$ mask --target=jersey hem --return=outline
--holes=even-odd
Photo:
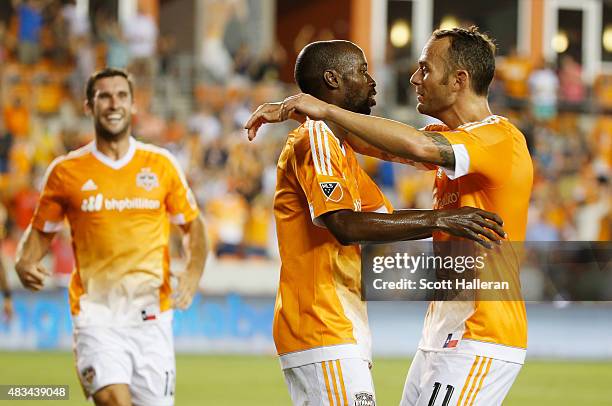
[[[338,359],[356,358],[365,360],[371,363],[371,358],[363,353],[363,351],[358,344],[342,344],[340,345],[326,346],[288,353],[283,354],[279,354],[279,358],[282,369],[293,368],[309,364]]]
[[[518,364],[524,364],[526,356],[526,348],[514,347],[496,343],[492,343],[470,339],[462,339],[456,348],[448,348],[444,349],[428,347],[419,344],[418,349],[427,352],[451,352],[468,355],[481,356]]]

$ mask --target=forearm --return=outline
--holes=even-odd
[[[391,214],[368,212],[354,212],[347,210],[343,210],[334,213],[323,219],[326,225],[338,240],[344,245],[360,243],[378,243],[428,238],[438,228],[436,212],[431,210],[404,210]]]
[[[190,223],[189,227],[185,232],[186,241],[185,242],[185,247],[187,254],[187,262],[186,271],[201,274],[203,273],[204,267],[206,261],[208,250],[206,239],[206,235],[204,223],[200,215],[195,220]]]
[[[388,152],[386,152],[368,143],[354,134],[348,133],[346,139],[354,151],[360,154],[368,156],[387,161],[408,164],[414,164],[411,160],[397,156]]]
[[[0,293],[6,295],[10,295],[10,291],[7,279],[6,273],[6,269],[4,266],[2,259],[0,257]]]
[[[410,126],[393,120],[351,112],[330,104],[327,109],[327,120],[334,122],[367,143],[383,151],[402,158],[413,159],[418,159],[421,152],[429,143],[429,139],[419,130]]]
[[[52,241],[55,234],[49,233],[44,233],[34,228],[30,225],[24,233],[18,245],[16,257],[16,265],[25,264],[37,264],[45,256],[49,249]]]

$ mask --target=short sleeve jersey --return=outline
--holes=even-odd
[[[282,365],[286,368],[333,359],[352,357],[370,359],[370,337],[365,303],[361,299],[361,270],[360,247],[356,245],[344,246],[326,229],[321,217],[327,213],[340,210],[392,212],[392,207],[377,186],[359,166],[354,153],[348,144],[339,141],[324,122],[309,120],[290,134],[278,162],[274,210],[281,260],[281,273],[275,311],[273,334]]]
[[[455,157],[455,167],[451,169],[438,168],[434,186],[434,209],[447,209],[471,206],[497,213],[504,221],[504,227],[510,241],[524,241],[526,232],[527,214],[533,179],[533,167],[523,134],[504,117],[491,116],[480,122],[465,124],[452,131],[444,125],[429,125],[425,130],[439,132],[451,143]],[[476,301],[469,306],[455,302],[431,302],[426,319],[421,348],[432,350],[447,349],[449,343],[457,343],[460,339],[459,351],[522,363],[524,359],[527,342],[527,324],[524,304],[521,300]],[[487,269],[494,269],[504,278],[510,278],[512,286],[520,287],[519,274],[519,256],[511,244],[506,244],[494,255],[488,255]],[[456,238],[445,233],[435,232],[433,241],[448,241]]]
[[[153,317],[171,308],[170,297],[171,292],[168,249],[169,223],[184,224],[193,221],[198,214],[198,208],[181,170],[170,153],[163,149],[142,143],[130,138],[130,146],[125,156],[119,160],[113,161],[97,150],[94,143],[56,159],[47,170],[40,200],[32,220],[32,227],[44,232],[58,232],[62,227],[66,218],[70,227],[76,266],[71,278],[69,289],[71,312],[78,324],[84,325],[130,323]]]

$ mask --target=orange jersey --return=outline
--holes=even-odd
[[[380,190],[359,166],[353,151],[347,143],[341,143],[323,122],[309,120],[290,134],[278,162],[274,210],[281,260],[280,280],[275,309],[273,336],[284,369],[311,363],[344,358],[356,358],[371,359],[370,336],[365,302],[361,300],[361,254],[359,245],[342,246],[326,228],[320,217],[326,213],[339,210],[391,212],[392,207]]]
[[[179,167],[170,153],[163,149],[130,139],[129,150],[123,158],[113,161],[98,151],[94,142],[55,160],[48,169],[40,200],[32,222],[33,227],[44,232],[56,232],[60,230],[66,217],[70,225],[76,266],[71,278],[69,289],[71,312],[77,326],[88,325],[128,324],[152,318],[171,307],[168,245],[170,220],[176,224],[185,224],[196,218],[198,211],[194,198]]]
[[[525,241],[527,215],[533,179],[533,167],[523,134],[504,117],[491,116],[480,122],[464,124],[453,131],[441,125],[429,126],[426,130],[440,132],[452,145],[456,163],[454,171],[439,167],[434,186],[434,209],[447,209],[471,206],[494,212],[501,216],[510,241]],[[519,300],[481,301],[477,299],[473,302],[432,302],[427,313],[421,347],[428,350],[443,349],[446,343],[461,340],[456,349],[467,353],[520,363],[524,361],[527,342],[527,323],[524,302]],[[488,255],[486,268],[512,282],[511,286],[519,287],[520,255],[512,244],[508,243]],[[447,241],[455,238],[437,231],[434,235],[434,241]],[[515,291],[513,299],[521,293]],[[483,250],[478,255],[488,252]]]

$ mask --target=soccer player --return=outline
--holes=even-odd
[[[16,269],[24,286],[35,291],[42,289],[48,273],[39,263],[48,250],[53,237],[63,226],[65,216],[70,226],[76,265],[69,286],[70,307],[73,320],[76,363],[80,380],[87,396],[91,396],[97,405],[172,405],[174,401],[175,366],[172,331],[172,308],[186,309],[190,304],[202,274],[207,253],[204,226],[193,196],[182,172],[172,155],[164,149],[136,141],[131,134],[131,118],[135,111],[131,79],[125,71],[107,68],[93,74],[87,82],[85,108],[94,120],[95,141],[56,160],[48,167],[39,203],[31,223],[21,241],[18,250]],[[171,284],[168,245],[170,222],[177,224],[186,236],[187,267],[178,277],[178,285],[174,294]]]
[[[418,96],[418,111],[441,120],[445,124],[430,126],[422,130],[394,121],[362,114],[305,94],[293,96],[280,103],[271,103],[260,106],[246,125],[252,139],[261,123],[282,121],[293,113],[299,113],[340,126],[355,137],[358,144],[365,142],[374,148],[372,154],[383,157],[390,155],[437,168],[434,190],[434,209],[453,208],[470,205],[498,213],[504,220],[504,226],[510,241],[524,241],[528,206],[532,186],[533,168],[524,137],[506,118],[491,114],[487,100],[488,89],[495,70],[495,46],[489,38],[472,27],[468,29],[437,30],[433,33],[419,58],[419,69],[410,77]],[[425,320],[422,338],[408,375],[401,405],[500,405],[518,374],[525,359],[527,342],[527,326],[524,302],[518,297],[503,301],[431,302]],[[489,269],[496,269],[518,286],[519,258],[511,244],[506,244],[490,258]],[[457,239],[447,233],[433,232],[434,241],[445,241]]]
[[[497,241],[504,233],[500,226],[501,221],[495,214],[473,209],[394,211],[382,192],[359,166],[352,148],[346,141],[347,133],[343,128],[331,122],[308,120],[290,134],[278,161],[274,210],[282,265],[274,316],[273,335],[292,401],[297,405],[374,405],[375,397],[370,371],[371,356],[366,304],[361,299],[361,267],[359,243],[394,241],[427,237],[437,230],[486,243],[483,236]],[[308,44],[298,56],[295,67],[295,79],[301,90],[348,111],[368,115],[375,102],[375,82],[369,74],[365,57],[361,49],[349,41],[326,41]]]

